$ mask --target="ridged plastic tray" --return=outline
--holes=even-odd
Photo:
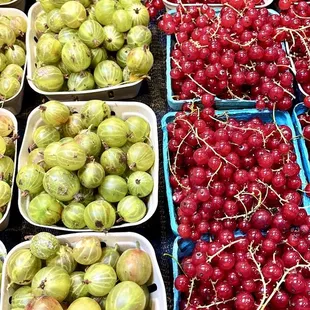
[[[176,237],[176,238],[173,245],[173,250],[172,254],[173,260],[172,259],[173,277],[174,281],[177,277],[177,276],[181,274],[181,271],[177,262],[178,261],[179,262],[184,258],[190,256],[194,250],[195,244],[193,241],[189,240],[185,240],[179,237]],[[181,298],[181,294],[175,287],[173,283],[173,291],[174,299],[173,310],[179,310],[179,303]],[[206,236],[202,239],[208,242],[210,240],[209,236]],[[235,237],[239,237],[244,235],[240,233],[235,233]]]
[[[77,100],[84,101],[94,99],[94,98],[104,100],[119,100],[133,98],[137,96],[141,87],[142,80],[130,83],[125,83],[121,85],[113,86],[106,88],[101,88],[92,90],[84,91],[69,91],[49,92],[43,91],[37,88],[33,82],[32,79],[35,70],[36,58],[36,36],[35,29],[34,25],[36,17],[43,11],[41,6],[39,2],[31,6],[28,13],[29,21],[29,25],[28,30],[26,34],[27,52],[27,59],[28,65],[27,76],[28,82],[31,88],[36,92],[46,96],[51,100],[66,101],[73,101]]]
[[[7,251],[5,246],[2,242],[1,240],[0,242],[0,260],[3,262],[7,254]],[[1,291],[0,293],[0,304],[1,302]]]
[[[9,99],[4,101],[3,104],[3,108],[4,108],[10,111],[15,115],[19,113],[21,110],[24,92],[24,87],[26,74],[27,62],[26,63],[23,68],[23,75],[22,79],[20,83],[21,85],[19,91],[16,95]],[[19,9],[15,8],[5,7],[0,5],[0,15],[9,16],[19,16],[26,20],[29,29],[29,25],[27,16]],[[16,3],[19,1],[14,1],[12,2]],[[2,102],[1,105],[2,107]]]
[[[309,110],[307,109],[303,103],[298,103],[294,108],[292,115],[292,119],[296,129],[296,133],[298,137],[297,139],[300,150],[300,152],[302,155],[302,160],[304,167],[306,177],[309,183],[310,181],[310,170],[309,153],[305,140],[302,136],[303,130],[301,126],[300,122],[298,118],[299,115]],[[310,210],[309,208],[309,212],[310,214]]]
[[[177,261],[179,262],[185,257],[187,257],[191,255],[195,246],[194,242],[187,240],[181,239],[180,237],[176,237],[176,238],[173,245],[173,250],[172,254],[173,258],[172,263],[173,273],[173,277],[174,281],[180,273],[180,269],[178,264]],[[173,310],[179,310],[179,305],[181,298],[181,294],[175,287],[173,282],[173,295],[174,297]],[[206,241],[208,241],[209,240],[207,236]]]
[[[108,104],[113,112],[118,116],[125,119],[131,116],[139,116],[147,120],[151,127],[150,138],[151,144],[155,153],[155,161],[153,166],[150,171],[154,181],[154,188],[148,199],[147,206],[147,212],[144,218],[135,223],[124,223],[111,228],[126,228],[142,224],[148,220],[156,211],[158,204],[158,189],[159,175],[158,171],[159,163],[158,137],[156,116],[153,110],[146,105],[138,102],[123,102],[107,101]],[[32,134],[35,129],[43,124],[43,121],[41,120],[39,107],[37,107],[29,114],[24,136],[19,155],[18,170],[27,163],[28,153],[28,147],[33,143]],[[58,226],[54,225],[50,226],[40,225],[32,221],[28,216],[27,210],[29,203],[29,197],[22,197],[20,189],[18,192],[18,206],[22,215],[27,221],[33,225],[41,227],[50,228],[71,232],[82,231],[91,231],[87,229],[77,230],[70,229],[63,226]],[[66,102],[66,105],[78,112],[85,103],[86,102]]]
[[[174,110],[181,110],[183,104],[189,102],[199,102],[199,99],[195,99],[179,100],[174,99],[174,96],[172,88],[172,81],[170,76],[171,66],[171,61],[170,57],[171,53],[174,43],[174,36],[168,35],[166,39],[166,77],[167,97],[168,105]],[[222,110],[231,109],[244,109],[255,108],[255,100],[250,100],[228,99],[222,99],[215,97],[215,107]],[[268,12],[272,15],[280,13],[268,8]],[[215,8],[215,10],[218,14],[220,11],[220,9]],[[176,13],[172,9],[169,13],[170,14]],[[283,43],[283,48],[285,51],[285,46]]]
[[[156,284],[156,290],[150,294],[150,310],[167,310],[167,300],[165,287],[153,247],[147,239],[141,235],[134,233],[129,233],[123,232],[121,233],[110,233],[106,234],[100,233],[82,233],[62,235],[57,237],[62,244],[68,244],[72,246],[82,238],[92,236],[97,237],[108,246],[112,246],[114,247],[117,242],[120,248],[121,253],[122,252],[130,248],[136,248],[136,242],[139,242],[141,250],[142,250],[148,253],[151,259],[153,268],[152,276],[147,285]],[[30,247],[30,240],[16,245],[8,254],[3,267],[2,281],[1,292],[2,296],[0,305],[1,310],[10,310],[10,298],[14,292],[11,286],[8,290],[9,280],[6,272],[7,268],[7,264],[11,257],[16,251]]]
[[[0,260],[2,256],[3,257],[6,256],[7,252],[6,248],[1,240],[0,241]]]
[[[12,196],[10,201],[7,206],[6,210],[3,216],[0,220],[0,231],[1,231],[7,228],[9,221],[10,215],[10,211],[13,194],[13,190],[15,181],[16,168],[17,164],[17,141],[15,141],[15,154],[13,159],[14,161],[14,169],[12,179],[12,183],[11,190]],[[9,117],[12,121],[14,125],[14,128],[13,133],[16,134],[18,133],[18,124],[16,118],[11,112],[7,110],[2,108],[1,110],[0,108],[0,115],[3,115]]]
[[[167,0],[163,0],[164,3],[167,11],[176,9],[178,4],[176,3],[171,2]],[[262,4],[254,6],[257,8],[261,8],[266,7],[272,4],[273,0],[264,0]],[[223,5],[219,3],[211,3],[207,5],[214,8],[219,8],[223,7]],[[199,7],[203,5],[203,3],[197,3],[193,4],[183,4],[184,7],[193,6],[197,6]]]
[[[174,119],[176,112],[168,112],[162,119],[161,125],[163,132],[163,154],[164,174],[166,186],[166,193],[169,211],[171,228],[173,232],[176,236],[178,235],[177,228],[178,227],[176,209],[174,205],[173,198],[173,192],[170,184],[169,177],[170,174],[169,165],[168,134],[166,126],[170,122]],[[267,123],[272,121],[272,112],[267,110],[261,111],[254,109],[245,109],[239,110],[216,111],[216,114],[219,115],[225,112],[231,117],[235,118],[239,120],[248,120],[252,118],[257,117]],[[293,137],[296,135],[292,120],[288,112],[277,111],[275,115],[276,120],[278,125],[287,125],[292,131]],[[293,139],[293,143],[295,152],[297,157],[297,162],[301,168],[300,175],[302,182],[302,188],[304,188],[307,183],[304,171],[301,157],[296,139]],[[310,212],[310,206],[309,200],[307,196],[303,194],[303,202],[304,206],[309,206],[309,208],[307,208],[307,212]]]

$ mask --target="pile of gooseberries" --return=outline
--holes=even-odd
[[[14,124],[11,118],[8,116],[0,113],[0,222],[7,210],[8,204],[10,203],[12,195],[12,180],[15,169],[14,159],[16,148],[16,141],[18,137],[14,127]]]
[[[61,310],[66,309],[71,310],[86,309],[99,310],[103,309],[110,310],[119,310],[121,305],[126,304],[128,309],[144,310],[149,308],[150,296],[148,287],[151,283],[153,266],[149,254],[141,249],[138,244],[136,248],[125,247],[121,252],[117,243],[114,247],[103,245],[98,237],[83,237],[71,244],[62,244],[53,234],[42,232],[32,238],[29,246],[15,250],[8,259],[6,273],[10,286],[14,286],[13,294],[10,300],[11,309],[25,309],[29,310],[38,309]]]
[[[24,72],[23,68],[26,61],[26,47],[24,41],[25,34],[27,30],[27,20],[21,16],[6,16],[4,13],[0,18],[0,100],[7,100],[18,94],[21,89],[21,83],[23,78]]]
[[[33,144],[29,146],[29,155],[26,162],[18,172],[16,182],[24,200],[30,197],[30,201],[27,205],[27,214],[32,222],[42,225],[58,225],[60,221],[69,229],[82,229],[86,227],[92,230],[108,230],[117,223],[123,222],[134,223],[138,222],[146,215],[148,197],[152,192],[154,183],[151,173],[155,159],[155,155],[149,136],[151,130],[148,122],[140,116],[131,116],[125,119],[115,116],[106,102],[98,100],[90,100],[78,112],[72,113],[67,106],[57,101],[50,101],[40,106],[40,113],[44,124],[37,126],[33,132]]]
[[[84,91],[118,85],[124,82],[130,82],[141,79],[148,74],[153,64],[153,56],[149,49],[152,38],[151,32],[148,28],[149,20],[149,14],[147,8],[138,0],[122,1],[106,0],[95,3],[74,1],[59,2],[39,1],[43,10],[37,17],[34,23],[37,37],[36,52],[36,66],[32,78],[33,82],[38,89],[48,92],[69,91]]]

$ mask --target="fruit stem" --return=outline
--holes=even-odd
[[[292,248],[298,255],[299,253],[300,258],[305,262],[309,265],[307,266],[310,266],[310,262],[309,261],[304,258],[306,257],[303,257],[301,253],[298,251],[286,241],[283,242],[288,245],[288,247],[289,245],[291,249]]]
[[[177,264],[180,269],[184,275],[186,275],[182,267],[182,266],[178,260],[179,259],[177,259],[170,254],[168,253],[164,253],[163,256],[166,256],[174,260]]]
[[[122,217],[119,217],[116,221],[116,223],[120,223],[124,221]]]
[[[229,302],[234,301],[237,299],[235,298],[231,298],[231,299],[220,301],[214,302],[208,305],[202,306],[197,306],[197,309],[208,309],[214,306],[219,306],[217,305],[225,304]]]
[[[271,185],[269,185],[258,179],[257,178],[257,182],[261,183],[262,184],[272,191],[279,199],[279,201],[281,204],[286,203],[290,202],[289,201],[282,198]]]
[[[236,44],[240,46],[241,47],[246,47],[252,45],[256,40],[256,38],[253,38],[249,41],[244,44],[239,43],[234,41],[232,41],[227,38],[226,39],[227,41],[233,44]]]
[[[47,106],[41,105],[39,106],[39,110],[44,111],[48,108],[45,107]]]
[[[24,240],[27,241],[32,239],[34,235],[26,235],[25,237],[24,235]]]
[[[221,168],[223,164],[222,161],[221,163],[214,173],[212,174],[209,181],[207,185],[208,190],[209,189],[212,181],[213,181],[214,176],[217,175],[217,174]]]
[[[282,86],[282,85],[274,80],[273,79],[273,83],[282,88],[284,92],[288,94],[294,99],[296,99],[295,95],[293,94],[283,87]]]
[[[275,123],[276,128],[278,131],[285,144],[289,144],[287,140],[284,136],[281,129],[279,127],[276,120],[276,108],[274,103],[273,108],[272,114],[274,125]]]
[[[217,252],[211,256],[208,257],[207,262],[210,263],[213,259],[214,258],[217,256],[223,251],[227,248],[228,248],[234,244],[238,243],[238,241],[239,243],[241,239],[237,239],[239,240],[236,240],[224,246]]]
[[[197,82],[190,74],[186,74],[186,76],[187,76],[199,87],[205,92],[215,97],[216,95],[210,92]],[[172,57],[171,58],[175,63],[180,70],[182,70],[182,68],[179,64],[179,62]]]
[[[195,283],[196,277],[195,277],[191,279],[190,280],[190,284],[189,295],[187,300],[186,309],[190,304],[190,300],[192,296],[193,291]]]
[[[263,287],[263,294],[262,298],[258,307],[258,309],[260,309],[264,303],[267,297],[266,293],[267,289],[267,285],[263,274],[262,272],[261,265],[255,258],[254,254],[255,254],[259,247],[259,246],[253,249],[252,244],[253,246],[253,241],[249,246],[249,250],[251,257],[252,260],[256,266],[261,278],[261,280]]]
[[[210,118],[222,124],[224,124],[229,127],[235,129],[240,130],[241,128],[233,125],[229,123],[228,124],[229,116],[226,111],[222,114],[217,117],[210,116]],[[241,129],[245,131],[251,130],[250,131],[258,132],[262,136],[263,140],[264,146],[266,145],[266,140],[265,142],[264,134],[261,130],[254,128],[243,128]],[[226,121],[223,121],[218,118],[222,116],[224,116],[226,117]]]
[[[195,135],[198,140],[204,143],[207,147],[211,149],[213,153],[224,161],[228,164],[232,165],[234,168],[238,169],[238,167],[233,164],[234,163],[229,162],[226,158],[222,156],[210,145],[203,139],[198,135],[197,131],[195,131],[193,126],[189,121],[185,120],[184,120],[190,127],[192,131]]]
[[[217,27],[213,34],[211,35],[211,39],[212,38],[217,35],[217,33],[220,27],[220,16],[216,16],[217,20],[217,24],[216,22]]]
[[[281,285],[285,280],[286,276],[292,271],[297,268],[309,268],[309,265],[303,264],[298,264],[290,268],[286,269],[286,270],[283,275],[281,279],[277,282],[277,284],[272,292],[268,297],[264,304],[259,308],[256,310],[264,310],[269,304],[274,295],[277,293]]]
[[[28,152],[30,153],[32,151],[37,148],[37,147],[35,143],[31,144],[28,148]]]
[[[233,92],[229,87],[227,84],[227,88],[228,92],[232,97],[233,98],[240,100],[244,100],[244,96],[243,98],[241,98],[233,93]]]
[[[120,248],[118,244],[116,243],[114,247],[115,251],[119,252]]]
[[[29,194],[29,192],[25,190],[26,191],[22,191],[21,195],[23,196],[21,197],[27,197]]]

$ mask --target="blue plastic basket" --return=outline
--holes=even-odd
[[[162,119],[161,124],[163,132],[163,154],[164,174],[166,186],[166,192],[169,211],[171,229],[176,236],[178,236],[177,227],[178,227],[177,220],[177,216],[173,201],[172,194],[173,196],[172,190],[169,179],[170,172],[169,165],[168,135],[167,129],[166,127],[169,122],[173,121],[175,116],[176,112],[168,112]],[[242,110],[236,110],[216,111],[216,114],[219,115],[225,112],[230,116],[235,118],[239,120],[248,120],[252,118],[257,117],[266,123],[273,121],[272,112],[267,110],[261,111],[254,109],[246,109]],[[294,126],[291,118],[288,112],[277,111],[275,115],[276,120],[278,125],[287,125],[291,130],[293,136],[296,136]],[[307,183],[304,171],[301,157],[296,139],[294,139],[293,142],[294,148],[297,158],[297,162],[301,168],[300,175],[302,183],[302,188],[304,188]],[[307,212],[310,213],[310,199],[305,195],[303,195],[303,204],[306,208]]]
[[[194,243],[186,240],[182,242],[182,238],[178,237],[174,240],[172,256],[174,258],[172,262],[173,274],[173,279],[175,280],[180,273],[180,270],[178,265],[175,259],[178,261],[182,260],[185,257],[190,255],[193,251],[194,247]],[[181,298],[181,294],[175,287],[173,283],[173,296],[174,294],[173,310],[179,310],[179,303]]]
[[[171,62],[170,57],[173,45],[175,43],[174,36],[168,35],[166,41],[166,75],[167,97],[168,105],[174,110],[181,110],[183,104],[190,102],[199,102],[199,99],[181,100],[175,100],[174,95],[172,89],[172,83],[170,75],[171,67]],[[224,110],[231,109],[244,109],[255,108],[256,100],[250,100],[228,99],[222,99],[215,97],[215,105],[216,109]],[[280,14],[274,10],[268,8],[268,11],[271,15]],[[216,13],[219,15],[220,9],[215,9]],[[170,14],[176,13],[172,9],[169,13]],[[286,51],[284,43],[283,42],[282,47]]]
[[[298,116],[308,110],[303,103],[300,103],[295,106],[292,114],[292,118],[294,125],[296,129],[296,132],[299,137],[297,139],[304,167],[306,177],[309,183],[310,181],[310,169],[309,154],[305,141],[302,136],[302,132],[303,132]],[[310,214],[310,210],[309,208],[309,212]]]
[[[173,251],[172,255],[174,259],[172,260],[173,276],[174,281],[177,277],[177,276],[181,274],[181,271],[177,262],[178,261],[179,262],[185,257],[187,257],[191,255],[193,251],[195,246],[194,242],[189,240],[185,240],[179,237],[176,237],[176,238],[173,245]],[[181,295],[179,291],[175,288],[174,283],[173,285],[174,304],[173,310],[179,310],[179,305],[181,297]],[[244,236],[244,234],[239,233],[235,233],[235,237]],[[209,241],[210,241],[210,237],[206,237],[202,240]]]

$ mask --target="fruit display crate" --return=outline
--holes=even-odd
[[[168,104],[172,110],[181,110],[183,104],[191,102],[198,102],[201,100],[197,99],[176,100],[173,93],[172,86],[172,80],[170,76],[171,66],[171,60],[170,58],[171,52],[175,43],[175,39],[174,35],[166,35],[166,75],[167,97]],[[215,105],[216,109],[226,110],[227,109],[244,109],[255,108],[256,100],[225,99],[221,99],[215,96]],[[279,13],[272,9],[268,9],[269,14],[273,15],[276,14],[278,15]],[[176,10],[171,10],[168,14],[174,14]],[[219,14],[220,10],[221,9],[215,8],[216,13]],[[281,47],[286,51],[284,42]]]
[[[7,252],[6,248],[2,242],[1,240],[0,243],[0,260],[3,264],[5,258],[7,254]],[[1,291],[0,293],[0,304],[1,302]],[[2,268],[0,270],[2,275]],[[0,280],[1,282],[1,278]]]
[[[25,10],[26,2],[26,0],[12,0],[14,1],[10,1],[5,3],[0,3],[0,8],[8,8],[17,9],[23,11]]]
[[[177,8],[178,4],[167,0],[163,0],[163,2],[165,6],[167,11],[171,10],[175,10]],[[263,0],[262,3],[255,6],[257,8],[262,8],[267,7],[273,3],[273,0]],[[219,8],[223,7],[223,4],[219,3],[208,3],[208,6],[215,8]],[[199,7],[203,5],[205,3],[195,3],[191,4],[183,4],[184,7],[193,6],[197,6]],[[183,2],[181,1],[176,1],[179,2]]]
[[[94,98],[104,100],[117,100],[128,99],[136,97],[138,94],[142,84],[142,80],[137,81],[128,83],[124,83],[120,85],[97,89],[84,91],[69,91],[49,92],[43,91],[37,88],[33,82],[32,78],[36,67],[36,46],[37,38],[35,30],[35,21],[38,15],[42,13],[43,10],[39,2],[38,2],[31,6],[28,13],[29,21],[29,26],[26,34],[27,56],[27,61],[28,65],[27,74],[28,83],[33,90],[39,94],[47,96],[50,100],[67,101],[74,101],[78,100],[83,101],[94,99]]]
[[[23,75],[22,79],[20,83],[21,85],[19,91],[11,98],[7,100],[2,101],[1,104],[2,107],[10,111],[15,115],[17,115],[21,110],[24,93],[25,82],[27,65],[27,60],[26,63],[23,68]],[[27,16],[19,9],[2,7],[0,4],[0,15],[9,16],[7,17],[14,16],[19,16],[23,18],[27,23],[29,29],[29,25]]]
[[[135,223],[125,223],[112,227],[113,229],[118,228],[126,228],[142,224],[151,218],[157,209],[158,203],[159,166],[159,157],[157,123],[156,116],[153,110],[144,104],[137,102],[108,101],[107,103],[116,116],[126,119],[132,116],[139,116],[144,119],[149,123],[151,129],[149,142],[153,148],[155,155],[155,161],[150,173],[152,175],[154,182],[154,187],[152,192],[150,195],[146,204],[147,208],[147,213],[141,220]],[[30,113],[28,117],[24,136],[19,155],[18,170],[27,163],[28,151],[28,147],[33,143],[32,134],[37,127],[43,125],[43,121],[40,116],[40,110],[38,106]],[[77,230],[70,229],[63,226],[55,226],[57,225],[50,226],[40,225],[32,221],[28,216],[27,209],[30,201],[28,196],[24,197],[19,189],[18,194],[18,205],[21,215],[31,224],[36,226],[55,229],[59,230],[76,232],[77,231],[91,231],[87,229]],[[82,108],[85,102],[66,102],[67,106],[77,112]]]
[[[177,236],[173,244],[172,261],[173,278],[174,282],[175,280],[180,273],[180,269],[178,263],[179,262],[184,258],[191,255],[193,251],[195,244],[194,242],[189,240],[185,240]],[[179,305],[181,298],[181,294],[175,287],[173,283],[173,295],[174,297],[173,310],[179,310]],[[203,240],[208,241],[210,241],[209,240],[208,236]]]
[[[166,188],[166,192],[169,211],[171,229],[176,236],[178,235],[177,227],[178,229],[176,209],[174,205],[173,198],[173,193],[172,188],[170,184],[169,178],[170,174],[169,163],[168,135],[167,128],[167,124],[174,120],[176,112],[168,112],[162,119],[161,124],[163,132],[163,157],[164,173]],[[238,120],[248,120],[252,118],[256,117],[260,119],[266,123],[272,122],[273,120],[272,112],[267,110],[261,111],[254,109],[245,109],[241,110],[236,110],[216,111],[216,115],[220,115],[224,113],[228,114],[229,116]],[[276,111],[275,114],[275,118],[278,125],[287,125],[291,129],[293,137],[296,136],[293,123],[291,118],[288,112]],[[303,168],[302,159],[299,150],[298,146],[297,139],[293,139],[294,150],[296,154],[297,158],[297,162],[301,169],[299,174],[302,182],[302,188],[304,188],[307,182]],[[303,195],[303,205],[307,207],[307,212],[310,213],[310,202],[309,198],[305,195]]]
[[[3,255],[4,257],[7,253],[6,248],[3,243],[4,242],[0,241],[0,258],[3,258]]]
[[[309,110],[307,109],[303,103],[299,103],[294,107],[292,115],[292,119],[296,129],[296,134],[298,138],[297,139],[300,150],[300,152],[302,155],[302,160],[304,167],[306,177],[308,182],[310,182],[310,168],[309,153],[305,140],[302,136],[303,130],[299,121],[298,116]],[[310,214],[310,209],[309,212]]]
[[[0,243],[0,260],[3,264],[5,258],[7,254],[7,252],[6,248],[2,242],[1,240]],[[1,291],[0,293],[0,304],[1,302]],[[2,275],[2,268],[0,270]],[[1,278],[0,280],[1,282]]]
[[[15,152],[13,160],[14,160],[14,169],[12,179],[11,193],[12,193],[11,199],[8,204],[5,212],[0,220],[0,231],[6,229],[9,223],[10,214],[10,210],[12,201],[13,193],[13,187],[15,180],[16,169],[17,161],[17,140],[15,140]],[[14,125],[13,134],[18,134],[18,124],[16,118],[11,112],[7,110],[2,108],[1,110],[0,108],[0,115],[5,116],[11,119]]]
[[[152,272],[152,276],[147,285],[155,287],[155,291],[151,292],[150,297],[150,310],[167,310],[167,303],[166,292],[161,272],[159,268],[154,249],[148,240],[144,237],[135,233],[121,232],[123,233],[110,233],[106,234],[98,233],[81,233],[62,235],[57,237],[61,244],[67,244],[72,246],[83,238],[86,237],[97,237],[108,246],[114,247],[117,243],[121,252],[122,252],[130,248],[135,248],[138,241],[140,249],[148,253],[151,259],[153,268]],[[9,286],[9,279],[6,271],[8,262],[14,253],[21,249],[29,249],[30,245],[30,240],[16,245],[8,254],[3,266],[2,281],[1,292],[2,296],[0,305],[1,310],[10,310],[10,300],[14,290],[12,286]]]
[[[179,237],[176,237],[173,244],[172,257],[173,257],[172,262],[173,280],[175,280],[180,273],[181,271],[178,263],[184,258],[190,256],[193,252],[196,243],[190,240],[185,240]],[[173,295],[174,297],[173,310],[179,310],[179,305],[181,298],[181,294],[175,287],[173,283]],[[235,233],[235,237],[239,237],[244,236],[243,234],[239,233]],[[207,235],[206,237],[201,240],[208,241],[209,243],[210,239]]]
[[[1,261],[3,262],[7,254],[7,251],[5,246],[1,240],[0,241],[0,261]],[[1,296],[1,291],[0,294]]]

